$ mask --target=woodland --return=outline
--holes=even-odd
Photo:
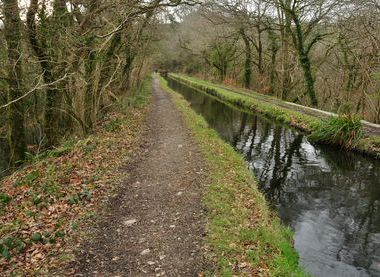
[[[152,60],[149,55],[152,50],[153,41],[157,40],[156,34],[158,19],[157,14],[165,8],[179,5],[181,1],[156,0],[152,1],[68,1],[63,0],[45,1],[32,0],[28,1],[5,0],[0,2],[1,8],[0,52],[2,63],[0,70],[0,135],[6,142],[1,147],[9,147],[11,164],[16,164],[24,161],[27,151],[37,152],[56,146],[67,136],[89,134],[100,118],[116,103],[121,104],[151,70]]]
[[[163,67],[175,72],[182,72],[202,78],[229,85],[242,87],[285,100],[333,112],[354,114],[375,123],[380,123],[380,3],[376,0],[353,1],[335,0],[273,0],[227,1],[207,1],[201,8],[184,10],[166,29],[166,39],[161,42],[165,51],[160,53]]]
[[[38,1],[1,0],[0,52],[2,63],[0,70],[0,135],[3,147],[8,147],[12,164],[23,162],[27,152],[38,152],[55,146],[68,136],[89,134],[102,116],[115,104],[127,104],[128,96],[152,70],[180,72],[229,85],[239,86],[288,101],[316,107],[329,111],[354,114],[374,123],[380,123],[380,3],[376,0],[254,0],[188,1],[174,0],[128,1],[68,1],[64,0]]]
[[[380,119],[380,0],[0,0],[0,272],[8,276],[139,276],[267,276],[309,276],[307,271],[316,276],[379,275],[379,193]]]

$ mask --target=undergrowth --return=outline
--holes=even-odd
[[[319,142],[327,143],[328,144],[341,146],[342,148],[351,149],[355,147],[359,141],[363,136],[363,127],[360,118],[352,116],[346,115],[334,117],[321,121],[315,128],[313,132],[309,137],[312,141]]]
[[[93,220],[104,200],[113,190],[124,175],[119,169],[131,157],[139,139],[151,93],[151,80],[147,79],[129,102],[133,103],[127,107],[120,105],[109,111],[96,128],[93,134],[86,138],[68,141],[57,148],[29,157],[29,164],[0,181],[0,272],[5,276],[50,276],[49,270],[60,268],[66,263],[71,261],[73,257],[70,247],[75,247],[85,224]],[[75,275],[66,271],[64,275]]]
[[[270,210],[264,197],[258,189],[255,178],[247,168],[243,157],[235,152],[233,148],[222,140],[215,131],[209,128],[205,120],[194,112],[187,101],[180,95],[169,88],[165,80],[161,78],[161,85],[171,96],[175,104],[182,113],[187,124],[190,128],[206,160],[209,175],[207,191],[204,200],[208,210],[207,241],[208,255],[211,263],[215,264],[215,269],[207,274],[211,276],[306,276],[304,272],[298,265],[298,255],[292,245],[292,231],[281,224],[279,218]]]

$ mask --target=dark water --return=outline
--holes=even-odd
[[[245,156],[250,168],[258,178],[260,188],[270,202],[276,207],[283,222],[295,230],[295,246],[300,256],[300,263],[314,276],[380,276],[380,162],[352,152],[343,152],[336,149],[311,144],[302,134],[256,115],[243,112],[230,107],[210,97],[170,80],[170,85],[179,92],[192,104],[193,109],[204,117],[212,128],[218,131],[221,137],[232,145]]]

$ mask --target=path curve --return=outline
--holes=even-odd
[[[94,228],[94,236],[90,241],[85,242],[77,256],[77,276],[198,276],[204,268],[202,242],[205,231],[205,223],[204,208],[201,202],[203,187],[203,159],[182,119],[180,112],[175,107],[168,95],[160,88],[159,81],[156,77],[153,83],[153,101],[147,121],[148,128],[143,145],[141,158],[126,169],[129,177],[114,198],[109,201],[106,214]]]

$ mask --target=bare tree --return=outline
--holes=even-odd
[[[306,87],[306,94],[308,95],[313,106],[318,106],[318,100],[315,89],[315,78],[313,73],[312,64],[310,56],[311,51],[318,41],[319,41],[329,33],[322,32],[316,28],[329,14],[337,5],[338,1],[329,1],[311,0],[307,1],[291,0],[277,0],[277,3],[284,12],[286,17],[290,18],[295,27],[290,28],[292,39],[298,55],[299,61],[303,71]],[[285,29],[289,29],[288,25]]]
[[[11,102],[15,99],[19,98],[24,92],[22,61],[23,60],[21,43],[22,39],[21,32],[22,25],[20,17],[20,13],[17,0],[4,0],[3,3],[4,25],[4,30],[8,51],[8,62],[7,66],[8,70],[8,81],[9,87],[7,101]],[[13,163],[17,162],[24,161],[26,149],[26,144],[24,126],[24,104],[21,100],[8,106],[8,117],[9,137],[9,141],[11,152],[11,160]]]

